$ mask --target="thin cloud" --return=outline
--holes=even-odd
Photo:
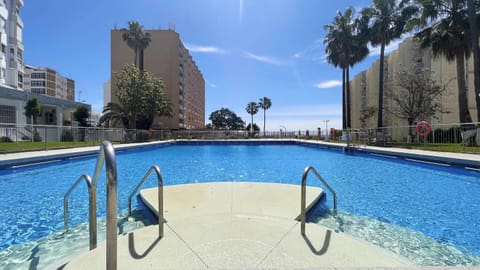
[[[225,50],[217,47],[211,46],[205,46],[189,44],[185,44],[185,46],[190,52],[207,53],[221,54],[225,54],[228,52]]]
[[[239,21],[241,25],[243,21],[243,0],[239,0]]]
[[[317,39],[310,45],[301,51],[294,53],[292,56],[293,59],[305,59],[310,60],[315,62],[320,60],[320,61],[324,62],[326,58],[325,54],[324,53],[324,48],[323,41],[319,39]]]
[[[269,64],[274,65],[280,66],[281,65],[285,65],[285,62],[284,62],[272,57],[260,55],[258,55],[248,52],[243,52],[244,57],[260,62]]]
[[[316,84],[313,86],[320,89],[324,89],[337,87],[342,85],[342,82],[338,80],[329,80],[327,81],[321,82],[317,84]]]
[[[389,45],[385,47],[385,52],[384,50],[385,55],[387,55],[394,51],[398,49],[400,43],[401,43],[405,40],[403,39],[397,39],[399,40],[392,41]],[[370,51],[369,57],[372,56],[380,56],[381,52],[381,46],[379,45],[376,47],[372,47],[370,43],[368,46]]]

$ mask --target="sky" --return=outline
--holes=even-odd
[[[25,64],[53,68],[65,76],[75,80],[76,100],[92,104],[92,111],[101,112],[103,104],[103,83],[110,79],[110,29],[127,27],[127,21],[138,21],[147,29],[167,29],[172,23],[206,80],[205,120],[207,125],[210,113],[224,107],[236,113],[248,124],[252,118],[245,110],[248,103],[266,96],[272,100],[272,106],[267,112],[266,129],[271,131],[286,130],[324,129],[326,119],[328,127],[341,128],[342,121],[341,94],[341,70],[330,65],[325,60],[324,32],[323,25],[332,23],[337,10],[343,11],[351,5],[357,10],[369,5],[372,1],[364,0],[349,1],[345,0],[177,0],[94,0],[71,1],[59,0],[34,1],[26,0],[20,14],[24,24],[23,36]],[[379,48],[372,48],[370,56],[351,70],[351,79],[359,72],[366,69],[379,58]],[[254,116],[254,122],[263,128],[263,110]],[[387,53],[396,48],[399,42],[393,42],[387,49]]]

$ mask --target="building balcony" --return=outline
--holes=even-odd
[[[8,20],[8,11],[6,7],[7,6],[2,5],[4,6],[0,6],[0,18],[1,16],[3,20],[6,21]]]

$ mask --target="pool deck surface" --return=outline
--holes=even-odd
[[[164,187],[164,216],[166,220],[164,238],[158,238],[158,224],[140,229],[118,238],[118,269],[125,269],[251,269],[282,269],[324,267],[405,267],[411,265],[404,259],[365,242],[316,224],[307,223],[305,238],[300,234],[300,223],[296,219],[300,212],[300,187],[296,185],[243,182],[217,182],[209,183],[180,185]],[[71,260],[63,269],[104,269],[106,265],[106,248],[104,242],[96,249]],[[141,191],[141,197],[154,212],[158,213],[157,200],[157,188]],[[322,193],[321,188],[307,187],[307,207]]]

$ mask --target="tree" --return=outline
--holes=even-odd
[[[478,31],[471,31],[471,43],[474,62],[474,83],[475,95],[477,110],[477,122],[480,122],[480,57],[479,36]],[[480,8],[480,1],[476,0],[468,0],[468,12],[469,25],[470,29],[478,29],[478,11]]]
[[[250,133],[253,133],[253,115],[254,115],[258,112],[259,108],[259,105],[255,102],[250,102],[249,104],[248,102],[246,109],[247,113],[251,115],[251,128]]]
[[[103,109],[102,114],[103,112],[103,114],[99,120],[100,124],[104,124],[108,127],[114,126],[113,127],[120,125],[118,124],[121,124],[123,128],[128,128],[129,124],[128,113],[123,108],[120,104],[109,102]]]
[[[252,128],[251,124],[248,124],[246,128],[244,129],[250,132],[251,136],[256,135],[254,134],[259,134],[257,133],[261,130],[260,129],[257,124],[254,123],[253,126],[253,131],[252,133]]]
[[[361,128],[366,128],[367,126],[367,122],[370,118],[374,116],[376,112],[376,108],[372,106],[368,106],[360,110],[360,117],[359,119],[361,124]]]
[[[373,0],[373,4],[369,7],[362,10],[363,19],[369,22],[368,33],[372,46],[376,46],[380,45],[380,59],[378,103],[378,113],[377,128],[383,128],[383,108],[384,86],[384,74],[385,48],[391,42],[401,37],[404,32],[406,24],[417,12],[417,7],[413,5],[410,5],[410,0]]]
[[[422,48],[431,48],[435,58],[441,55],[445,56],[448,62],[456,61],[458,95],[459,117],[460,123],[466,123],[473,122],[468,107],[468,99],[465,76],[465,57],[469,57],[471,50],[470,29],[466,12],[465,0],[433,1],[417,0],[422,6],[420,18],[417,23],[421,26],[427,25],[432,19],[434,22],[416,34],[415,38],[420,41]]]
[[[128,119],[128,128],[133,129],[138,128],[147,129],[151,127],[155,116],[163,116],[172,117],[172,111],[171,105],[167,99],[164,91],[165,87],[163,80],[155,78],[148,72],[142,72],[132,65],[126,65],[120,72],[116,74],[115,92],[120,103],[119,105],[125,113]],[[122,120],[122,124],[127,122]]]
[[[122,36],[125,43],[126,41],[127,46],[131,48],[134,52],[134,65],[142,71],[144,70],[144,56],[143,58],[144,51],[149,45],[151,41],[151,37],[150,33],[144,31],[142,25],[137,21],[129,21],[128,24],[129,28],[127,29],[123,28],[122,31],[125,31]]]
[[[75,121],[79,122],[79,126],[84,127],[88,126],[88,125],[87,121],[90,116],[90,112],[89,108],[85,105],[81,104],[76,107],[76,109],[73,114],[74,118]]]
[[[342,68],[342,91],[343,129],[351,127],[350,102],[349,67],[353,67],[357,63],[363,60],[368,55],[369,51],[367,45],[368,41],[365,37],[365,31],[361,31],[366,27],[361,27],[366,25],[364,18],[354,19],[353,16],[354,11],[352,7],[349,7],[344,14],[337,10],[337,14],[332,24],[324,25],[324,28],[327,32],[323,42],[326,46],[325,51],[327,55],[327,61],[337,67]]]
[[[238,116],[233,112],[226,108],[222,108],[218,110],[211,113],[209,119],[211,123],[206,126],[215,129],[238,130],[244,129],[245,127],[245,122]]]
[[[264,125],[263,130],[265,136],[266,129],[265,127],[266,125],[266,110],[267,110],[271,107],[272,103],[270,99],[267,97],[263,97],[265,98],[260,98],[258,105],[259,107],[263,109],[264,113]]]
[[[432,73],[428,70],[414,67],[409,69],[404,69],[395,74],[396,81],[391,84],[397,91],[392,91],[391,96],[394,104],[389,111],[400,119],[407,120],[409,127],[409,135],[413,137],[414,133],[413,125],[415,121],[426,120],[438,113],[447,113],[443,110],[440,98],[447,90],[447,85],[441,85],[432,79]]]
[[[25,108],[24,106],[25,111],[25,115],[32,120],[32,124],[37,124],[37,119],[41,112],[41,105],[36,97],[32,97],[28,99]]]

